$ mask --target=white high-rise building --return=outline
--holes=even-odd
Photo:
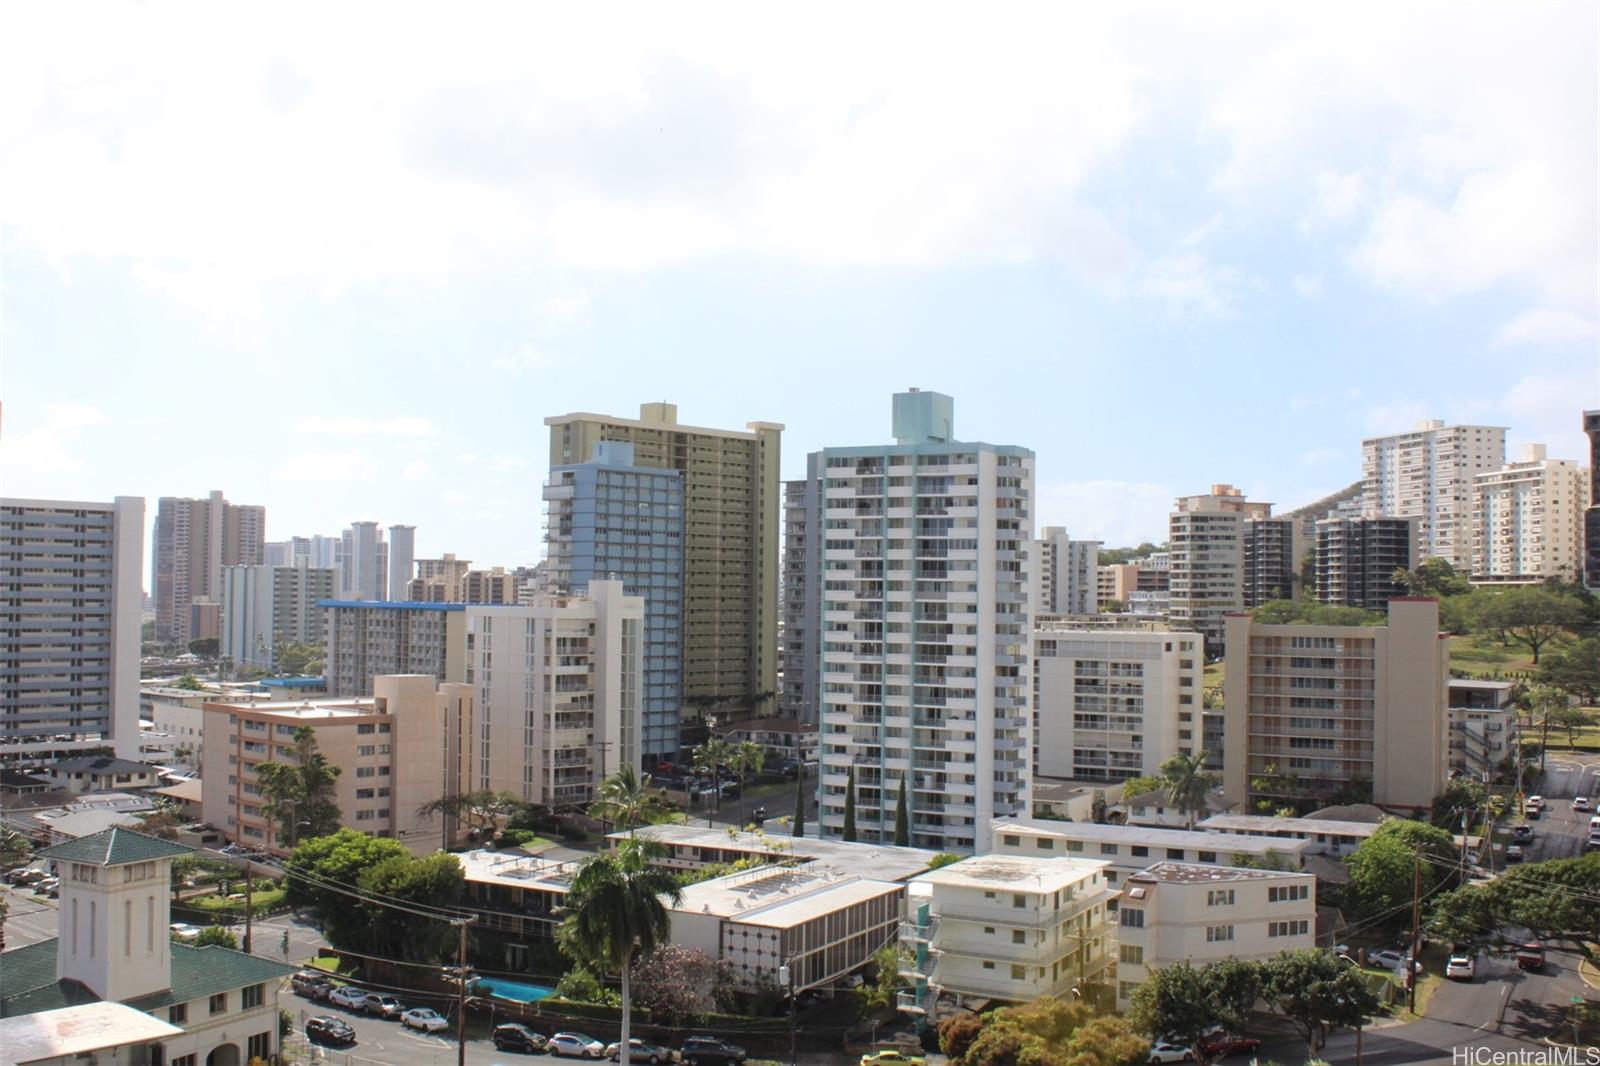
[[[388,558],[387,591],[385,598],[391,601],[403,601],[407,599],[415,557],[415,526],[405,525],[389,525],[388,530]]]
[[[1040,538],[1032,542],[1033,609],[1036,615],[1087,615],[1097,612],[1098,541],[1072,540],[1063,527],[1043,527]]]
[[[301,566],[258,566],[225,568],[223,582],[221,653],[231,658],[236,666],[272,670],[276,668],[276,648],[281,643],[324,645],[324,611],[320,603],[337,597],[336,572],[332,569]]]
[[[1584,536],[1583,526],[1588,484],[1587,471],[1575,461],[1549,459],[1543,444],[1526,445],[1521,460],[1494,471],[1479,473],[1473,478],[1472,581],[1489,583],[1536,583],[1552,577],[1570,581],[1581,580]]]
[[[139,717],[144,499],[119,496],[112,503],[0,498],[0,586],[9,605],[0,616],[0,762],[54,758],[111,744],[120,758],[137,759],[140,749]]]
[[[1223,617],[1246,608],[1246,552],[1248,523],[1270,519],[1271,503],[1251,503],[1231,484],[1213,485],[1209,494],[1178,498],[1169,522],[1170,590],[1170,617],[1174,626],[1204,633],[1209,641],[1219,645],[1223,638]]]
[[[388,547],[378,523],[373,521],[354,522],[342,535],[340,547],[341,597],[348,600],[365,601],[382,601],[386,599],[388,588]]]
[[[1441,420],[1425,420],[1413,432],[1363,440],[1364,489],[1361,503],[1363,517],[1416,518],[1418,554],[1413,565],[1431,558],[1442,558],[1464,573],[1472,564],[1472,512],[1475,475],[1501,469],[1505,460],[1505,427],[1445,426]]]
[[[806,533],[818,545],[816,585],[821,599],[816,647],[820,656],[820,825],[825,837],[842,835],[849,775],[855,771],[855,823],[862,842],[893,842],[898,791],[907,788],[910,845],[960,852],[988,851],[991,818],[1030,811],[1031,618],[1026,550],[1032,535],[1034,456],[1027,448],[955,441],[951,397],[914,390],[893,397],[894,444],[824,449],[810,458],[818,484],[820,529]]]

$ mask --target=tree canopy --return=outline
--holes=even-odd
[[[1098,1015],[1083,1003],[1046,996],[1025,1004],[989,1011],[980,1018],[971,1014],[951,1016],[939,1028],[940,1046],[954,1066],[1126,1066],[1144,1061],[1150,1043],[1138,1035],[1124,1019],[1111,1015]]]
[[[1219,1024],[1236,1031],[1243,1027],[1246,1016],[1262,992],[1262,977],[1255,964],[1231,959],[1196,968],[1186,959],[1153,971],[1135,991],[1128,1018],[1137,1030],[1190,1047],[1201,1062],[1209,1061],[1201,1040],[1213,1025]]]
[[[371,836],[353,829],[345,828],[329,835],[303,841],[293,852],[285,863],[288,902],[293,906],[314,908],[324,921],[326,936],[336,946],[360,950],[367,926],[367,916],[362,901],[350,893],[363,871],[393,857],[410,856],[406,847],[396,840]]]
[[[1417,854],[1421,853],[1420,887],[1425,898],[1442,882],[1446,888],[1458,881],[1459,856],[1451,833],[1426,823],[1404,819],[1389,819],[1345,859],[1350,879],[1345,889],[1344,910],[1351,924],[1369,924],[1394,930],[1410,922],[1410,908],[1416,882]]]
[[[1536,666],[1540,663],[1540,655],[1545,646],[1564,633],[1582,625],[1586,620],[1585,606],[1575,596],[1541,586],[1520,586],[1501,590],[1486,601],[1480,615],[1481,624],[1503,634],[1507,639],[1528,649]]]
[[[334,800],[335,784],[343,768],[330,762],[319,752],[314,728],[302,725],[294,729],[292,750],[293,762],[287,763],[270,760],[258,766],[258,779],[263,800],[262,812],[277,822],[279,840],[297,842],[306,838],[328,835],[340,829],[341,812]]]
[[[1264,998],[1293,1025],[1307,1045],[1308,1056],[1315,1056],[1333,1031],[1364,1026],[1380,1007],[1379,1001],[1368,987],[1362,974],[1326,950],[1311,949],[1284,953],[1260,963]]]
[[[1259,624],[1301,624],[1343,626],[1376,626],[1388,624],[1384,613],[1358,608],[1325,604],[1312,600],[1289,600],[1275,599],[1262,604],[1251,611],[1252,619]]]

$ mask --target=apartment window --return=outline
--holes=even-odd
[[[257,984],[245,987],[242,991],[242,1008],[246,1010],[262,1006],[264,1000],[264,985]]]
[[[214,1015],[225,1012],[227,1008],[227,994],[224,992],[211,995],[209,1002],[209,1014]]]
[[[1131,999],[1138,985],[1134,982],[1123,981],[1119,983],[1119,999],[1127,1000]]]
[[[247,1060],[252,1061],[257,1059],[266,1060],[271,1054],[271,1032],[264,1032],[249,1037],[247,1043]]]
[[[1217,863],[1217,853],[1212,851],[1199,851],[1197,854],[1197,861],[1203,863]]]
[[[1232,906],[1235,901],[1235,889],[1218,889],[1208,890],[1207,899],[1207,907],[1222,906]]]
[[[1124,944],[1119,947],[1119,961],[1126,964],[1143,965],[1143,946]]]
[[[170,1066],[196,1066],[196,1054],[187,1054],[171,1060]]]
[[[982,968],[986,970],[995,970],[995,964],[991,961],[984,961],[982,964]]]
[[[1133,928],[1144,928],[1144,917],[1142,908],[1134,908],[1122,907],[1119,912],[1119,923],[1122,927]]]
[[[1045,838],[1041,837],[1036,839],[1036,845],[1039,850],[1053,850],[1053,840],[1049,838]]]
[[[1207,927],[1207,943],[1231,942],[1234,938],[1234,927],[1230,925],[1220,925]]]
[[[1004,835],[1004,843],[1008,846],[1020,846],[1020,839],[1019,835]]]
[[[1166,848],[1166,858],[1171,861],[1184,861],[1185,855],[1184,849],[1178,848]]]
[[[1147,857],[1149,853],[1148,846],[1135,845],[1131,847],[1131,853],[1133,857]]]
[[[1295,885],[1269,887],[1269,903],[1304,900],[1309,898],[1309,885],[1304,883]]]
[[[1026,944],[1026,934],[1024,930],[1017,929],[1012,931],[1012,940],[1013,944]]]
[[[1010,975],[1012,980],[1019,981],[1026,979],[1026,967],[1019,964],[1013,964],[1010,968]]]
[[[1021,909],[1026,906],[1027,897],[1022,894],[1013,894],[1012,903],[1013,908]]]
[[[169,1023],[180,1026],[186,1023],[187,1019],[187,1003],[173,1004],[169,1009]]]
[[[1304,935],[1308,932],[1309,926],[1308,920],[1293,920],[1289,921],[1273,922],[1269,923],[1269,937],[1283,937],[1299,935]]]

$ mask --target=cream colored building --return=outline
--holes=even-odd
[[[1102,607],[1113,601],[1126,605],[1133,592],[1137,590],[1140,567],[1135,564],[1105,564],[1096,566],[1096,607]]]
[[[445,553],[441,558],[419,559],[415,561],[416,576],[407,583],[406,599],[412,602],[465,602],[463,583],[472,566],[470,561],[457,558],[453,553]]]
[[[1170,592],[1170,619],[1175,627],[1204,633],[1209,643],[1217,644],[1224,639],[1223,616],[1245,607],[1246,547],[1247,523],[1270,518],[1272,504],[1248,502],[1239,490],[1228,484],[1217,484],[1206,494],[1178,498],[1169,522]]]
[[[1244,810],[1254,810],[1258,800],[1286,803],[1329,794],[1360,779],[1371,783],[1371,802],[1394,809],[1427,806],[1445,783],[1448,771],[1447,718],[1448,644],[1439,627],[1438,602],[1430,598],[1400,597],[1389,601],[1387,626],[1259,625],[1246,614],[1229,615],[1227,626],[1225,795]],[[1265,792],[1255,783],[1276,782]]]
[[[927,919],[912,924],[911,937],[927,941],[927,955],[911,945],[915,957],[929,959],[928,984],[961,998],[1024,1003],[1045,995],[1062,995],[1104,979],[1108,966],[1107,902],[1110,897],[1104,862],[1061,857],[1045,858],[992,854],[968,858],[914,878],[910,890],[914,904],[927,892]]]
[[[683,698],[730,701],[727,708],[753,716],[769,713],[776,698],[779,606],[780,487],[779,468],[782,425],[768,422],[748,422],[745,432],[679,425],[674,403],[645,403],[637,420],[581,412],[546,418],[551,431],[550,460],[552,467],[588,462],[598,441],[621,441],[632,444],[634,465],[679,470],[683,478],[684,526]]]
[[[1035,667],[1032,698],[1035,772],[1042,776],[1114,782],[1137,776],[1157,774],[1161,763],[1175,753],[1200,751],[1203,657],[1202,639],[1193,633],[1079,628],[1062,620],[1039,620],[1033,634]]]
[[[322,601],[326,610],[324,667],[329,696],[358,697],[372,694],[373,679],[384,674],[428,674],[440,681],[461,681],[465,674],[465,608],[463,604],[353,601]]]
[[[1584,513],[1587,502],[1588,472],[1575,461],[1548,459],[1544,444],[1527,444],[1521,460],[1497,470],[1481,472],[1473,477],[1472,540],[1472,582],[1480,583],[1534,584],[1549,578],[1580,581],[1584,547]]]
[[[1098,608],[1098,541],[1070,539],[1065,528],[1047,526],[1042,529],[1039,538],[1031,542],[1031,596],[1035,614],[1074,615],[1094,614]]]
[[[1500,469],[1505,459],[1505,427],[1447,426],[1440,420],[1425,420],[1411,432],[1363,440],[1364,485],[1360,513],[1365,517],[1411,518],[1417,520],[1417,554],[1413,565],[1437,556],[1448,561],[1459,571],[1468,571],[1472,563],[1472,514],[1475,475]]]
[[[1161,862],[1128,878],[1121,891],[1118,908],[1117,1004],[1120,1011],[1128,1009],[1134,990],[1156,969],[1184,960],[1197,967],[1227,959],[1262,960],[1284,952],[1313,948],[1316,930],[1316,878],[1311,874]]]
[[[265,812],[258,768],[263,762],[291,762],[295,732],[304,725],[314,730],[319,753],[341,769],[333,795],[344,825],[378,836],[397,839],[421,856],[449,843],[458,827],[449,819],[418,814],[418,809],[432,800],[461,793],[475,727],[474,700],[470,685],[438,684],[430,675],[376,677],[372,697],[265,703],[212,702],[205,705],[203,818],[236,843],[283,854],[295,844]]]

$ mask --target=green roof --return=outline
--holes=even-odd
[[[106,866],[112,866],[191,854],[195,849],[121,827],[113,827],[103,831],[50,847],[38,852],[40,857]]]
[[[24,992],[55,983],[57,979],[58,939],[52,938],[0,954],[0,1000],[7,1000]]]
[[[219,945],[200,947],[172,942],[170,989],[127,1001],[127,1005],[144,1010],[205,998],[217,993],[276,980],[296,972],[300,968],[245,954]]]

